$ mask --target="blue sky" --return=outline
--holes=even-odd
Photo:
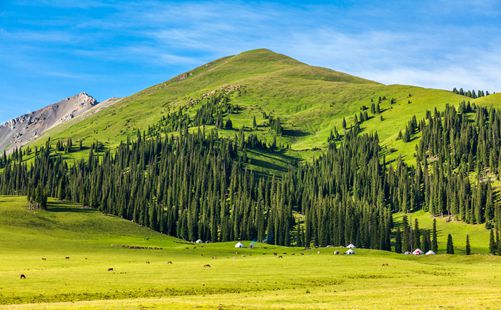
[[[501,0],[371,1],[155,1],[53,0],[0,0],[0,122],[31,111],[84,90],[101,101],[109,97],[126,96],[211,60],[243,51],[263,47],[285,54],[310,64],[327,67],[389,84],[396,83],[448,89],[459,87],[501,91]]]

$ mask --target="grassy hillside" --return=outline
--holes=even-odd
[[[501,288],[501,258],[490,256],[441,255],[425,257],[414,257],[379,251],[358,249],[354,256],[333,255],[333,251],[341,248],[322,248],[309,250],[268,246],[259,243],[255,249],[235,249],[232,243],[195,245],[155,233],[131,223],[71,204],[50,200],[49,211],[31,211],[26,208],[26,198],[0,196],[0,304],[7,304],[9,308],[112,308],[214,308],[218,307],[248,309],[277,307],[284,308],[427,308],[435,306],[438,300],[443,307],[464,307],[465,299],[471,308],[495,308],[500,301],[499,292]],[[20,279],[20,274],[26,275],[26,279]]]
[[[448,234],[451,234],[453,238],[454,248],[456,254],[464,254],[466,245],[466,235],[469,235],[472,253],[481,254],[489,254],[489,230],[486,229],[484,224],[468,224],[458,221],[448,221],[446,217],[436,217],[437,223],[437,235],[438,239],[439,253],[445,253],[446,249]],[[418,220],[420,229],[426,229],[431,230],[433,226],[433,221],[434,217],[427,212],[421,210],[416,212],[407,214],[408,219],[410,223],[414,224],[414,219]],[[394,214],[394,219],[397,224],[401,224],[403,215],[402,213]]]
[[[109,147],[114,147],[128,136],[135,136],[135,130],[144,129],[155,123],[163,116],[212,91],[226,87],[241,87],[242,92],[232,95],[232,103],[244,108],[239,114],[230,116],[235,130],[223,130],[220,134],[232,136],[242,127],[249,133],[253,133],[270,142],[274,138],[268,127],[258,126],[265,123],[262,112],[281,118],[286,131],[282,137],[278,137],[278,143],[292,145],[287,154],[296,158],[311,158],[327,145],[327,139],[334,126],[341,132],[342,119],[346,118],[349,127],[353,122],[353,115],[360,113],[362,106],[369,108],[372,102],[377,102],[379,97],[385,98],[381,103],[382,115],[368,114],[371,118],[360,126],[368,132],[377,131],[383,144],[394,150],[391,159],[402,153],[407,160],[412,159],[415,142],[404,144],[396,139],[398,132],[403,129],[413,115],[422,118],[427,110],[443,110],[446,104],[457,104],[462,101],[471,99],[448,91],[401,85],[385,85],[327,69],[310,66],[283,55],[264,49],[259,49],[220,59],[197,68],[163,83],[156,85],[124,99],[119,103],[86,119],[73,121],[49,131],[34,144],[41,145],[49,136],[54,140],[71,137],[75,140],[83,139],[88,146],[97,139]],[[501,95],[492,95],[475,101],[480,104],[499,106],[501,102]],[[252,117],[257,119],[258,127],[252,128]],[[71,155],[77,158],[86,155],[78,152]],[[190,111],[199,109],[195,104]],[[394,98],[394,104],[389,103]]]

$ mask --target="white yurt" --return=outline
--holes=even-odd
[[[424,254],[427,255],[436,255],[436,253],[434,251],[430,250]]]
[[[345,254],[347,255],[351,255],[355,254],[355,251],[352,249],[350,249],[346,251]]]
[[[349,249],[353,249],[357,247],[351,243],[346,247]]]
[[[411,253],[414,255],[420,255],[424,254],[424,252],[418,248],[416,249]]]
[[[197,239],[195,243],[200,244],[204,242],[200,239],[198,239],[198,241]]]
[[[243,243],[239,242],[235,244],[235,248],[244,248],[245,247]]]

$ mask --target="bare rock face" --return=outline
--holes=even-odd
[[[0,126],[0,151],[6,150],[8,153],[14,149],[30,142],[41,136],[47,130],[72,119],[81,115],[94,108],[98,103],[94,98],[83,92],[82,92],[36,111],[21,116],[11,120]]]

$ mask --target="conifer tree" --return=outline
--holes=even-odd
[[[419,227],[418,219],[415,219],[414,227],[413,232],[413,244],[412,248],[414,249],[421,248],[420,232]]]
[[[446,253],[449,254],[454,254],[454,249],[453,240],[451,234],[448,234],[447,242],[447,246]]]
[[[395,242],[395,252],[398,253],[402,253],[402,237],[400,227],[397,227]]]
[[[412,246],[411,237],[411,231],[408,223],[408,219],[406,215],[404,215],[402,224],[403,228],[402,245],[402,252],[406,252],[411,250],[411,244]]]
[[[466,255],[471,255],[471,249],[469,236],[467,233],[466,238],[466,246],[465,251]]]
[[[489,247],[489,253],[493,255],[496,254],[497,246],[494,235],[494,230],[492,229],[490,229]]]
[[[433,222],[432,239],[431,250],[435,252],[436,254],[438,251],[438,245],[437,234],[437,230],[436,219],[434,218]]]
[[[497,243],[496,241],[497,245],[497,254],[500,255],[501,255],[501,240],[499,230],[497,230],[497,235],[496,233],[497,237],[496,236]]]

